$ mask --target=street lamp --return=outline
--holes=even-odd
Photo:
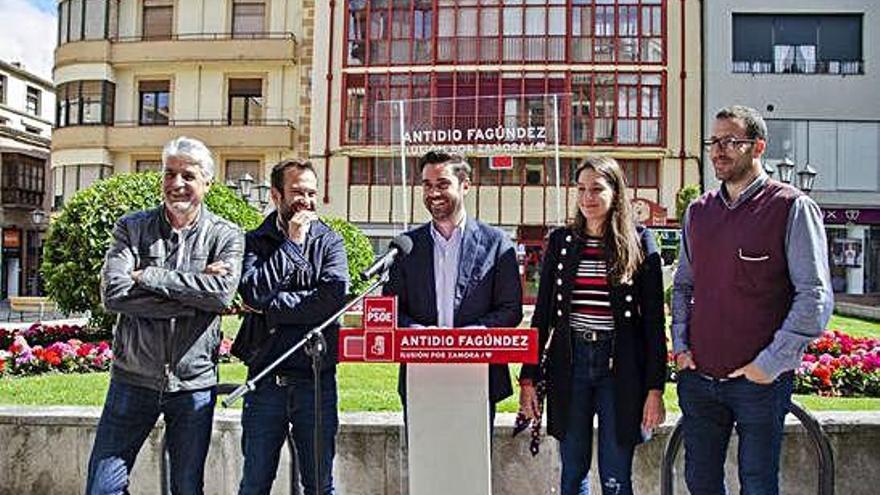
[[[777,164],[777,168],[779,173],[779,180],[784,183],[791,184],[795,167],[794,163],[787,155],[781,162]]]
[[[251,189],[254,182],[254,178],[248,173],[246,173],[238,179],[240,193],[243,198],[250,198],[251,194]]]
[[[254,185],[255,180],[248,172],[236,181],[232,179],[228,179],[225,184],[230,190],[247,203],[255,205],[262,211],[269,204],[269,195],[270,185],[265,180],[262,184]]]
[[[38,208],[31,212],[31,218],[34,225],[38,227],[42,226],[46,222],[48,217],[46,212],[43,210]]]
[[[763,163],[763,169],[766,174],[772,178],[772,177],[776,171],[770,164],[765,161]]]
[[[787,155],[782,161],[777,164],[776,168],[779,174],[779,180],[784,183],[794,185],[804,192],[808,194],[812,191],[818,172],[814,167],[809,164],[805,164],[803,168],[795,173],[796,165]],[[767,174],[772,176],[773,172],[772,167],[765,163],[763,168]],[[797,175],[797,183],[793,184],[794,175]]]
[[[806,164],[804,168],[797,173],[798,177],[798,187],[805,192],[809,194],[812,190],[814,185],[815,179],[818,174],[817,170],[809,164]]]

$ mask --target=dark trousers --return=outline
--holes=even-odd
[[[260,382],[255,391],[246,395],[242,415],[242,448],[244,456],[243,474],[239,491],[239,495],[269,494],[277,471],[281,452],[289,427],[292,432],[299,462],[300,473],[305,495],[315,495],[314,428],[315,423],[314,402],[314,382],[312,378],[287,378],[283,386],[279,386],[271,376]],[[336,378],[334,373],[324,373],[321,380],[322,418],[321,441],[321,495],[332,495],[334,491],[332,471],[335,448],[335,439],[338,428],[337,397]]]
[[[611,341],[588,342],[574,338],[573,357],[572,395],[569,408],[565,437],[560,444],[560,454],[562,467],[561,480],[561,495],[586,495],[590,493],[588,476],[592,458],[592,449],[594,417],[598,415],[598,460],[600,484],[604,495],[632,495],[631,470],[634,447],[621,445],[617,442],[614,383],[609,368]]]
[[[689,370],[679,374],[678,385],[678,396],[683,415],[683,425],[685,452],[685,477],[691,495],[720,495],[726,493],[724,481],[724,463],[732,429],[735,428],[739,439],[738,450],[739,478],[742,495],[777,495],[779,462],[784,420],[789,408],[793,384],[793,373],[789,372],[782,375],[771,384],[761,385],[742,378],[718,380]]]
[[[119,494],[128,493],[129,476],[139,450],[154,426],[160,414],[164,415],[167,432],[167,446],[170,456],[170,470],[171,492],[176,495],[202,494],[205,462],[210,443],[216,392],[214,388],[187,392],[164,393],[111,380],[96,435],[89,462],[86,494]]]

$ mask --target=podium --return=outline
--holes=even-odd
[[[342,328],[339,335],[339,360],[343,362],[392,363],[407,363],[407,430],[409,478],[409,493],[413,495],[436,495],[453,493],[457,495],[491,495],[491,472],[489,426],[489,397],[488,364],[493,363],[537,363],[538,345],[537,331],[533,329],[511,328],[397,328],[396,301],[395,297],[371,297],[364,300],[363,328]]]

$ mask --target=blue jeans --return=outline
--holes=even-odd
[[[717,380],[692,371],[679,373],[678,386],[679,401],[683,414],[683,426],[685,450],[685,478],[691,495],[713,495],[726,493],[723,469],[732,428],[736,428],[739,439],[738,456],[741,495],[777,495],[779,462],[784,420],[789,408],[793,384],[793,373],[785,373],[772,383],[765,385],[754,383],[744,378]]]
[[[613,379],[609,369],[611,341],[603,341],[591,343],[575,338],[573,344],[572,393],[565,436],[560,445],[562,470],[561,479],[561,495],[586,495],[590,493],[588,477],[592,456],[593,418],[598,414],[598,458],[600,481],[604,495],[632,495],[631,471],[634,448],[618,444],[616,437],[615,397]]]
[[[255,390],[246,395],[242,415],[242,448],[244,456],[243,473],[239,495],[269,494],[277,471],[282,448],[289,428],[292,434],[299,462],[300,473],[305,495],[315,495],[314,436],[314,382],[312,378],[291,378],[283,388],[270,376],[260,382]],[[332,373],[323,373],[321,384],[322,403],[321,460],[321,495],[334,495],[332,471],[335,448],[335,439],[338,428],[336,376]]]
[[[171,489],[173,494],[203,494],[204,466],[210,443],[216,392],[214,388],[192,391],[166,393],[130,385],[111,379],[89,462],[86,494],[128,494],[129,476],[139,450],[154,426],[160,414],[164,415],[170,462]]]

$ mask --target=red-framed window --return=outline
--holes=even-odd
[[[658,64],[665,62],[665,0],[347,0],[346,4],[346,66],[375,66],[526,63],[601,63]]]
[[[399,140],[393,134],[398,125],[396,112],[389,100],[407,100],[406,125],[411,129],[427,125],[434,129],[460,129],[493,127],[501,123],[508,127],[544,125],[549,129],[553,127],[551,102],[545,95],[556,94],[561,144],[588,145],[662,146],[665,142],[665,75],[659,72],[641,73],[504,71],[500,72],[447,72],[392,74],[347,74],[343,82],[344,94],[342,128],[343,144],[388,144]],[[548,144],[553,142],[548,130]]]

